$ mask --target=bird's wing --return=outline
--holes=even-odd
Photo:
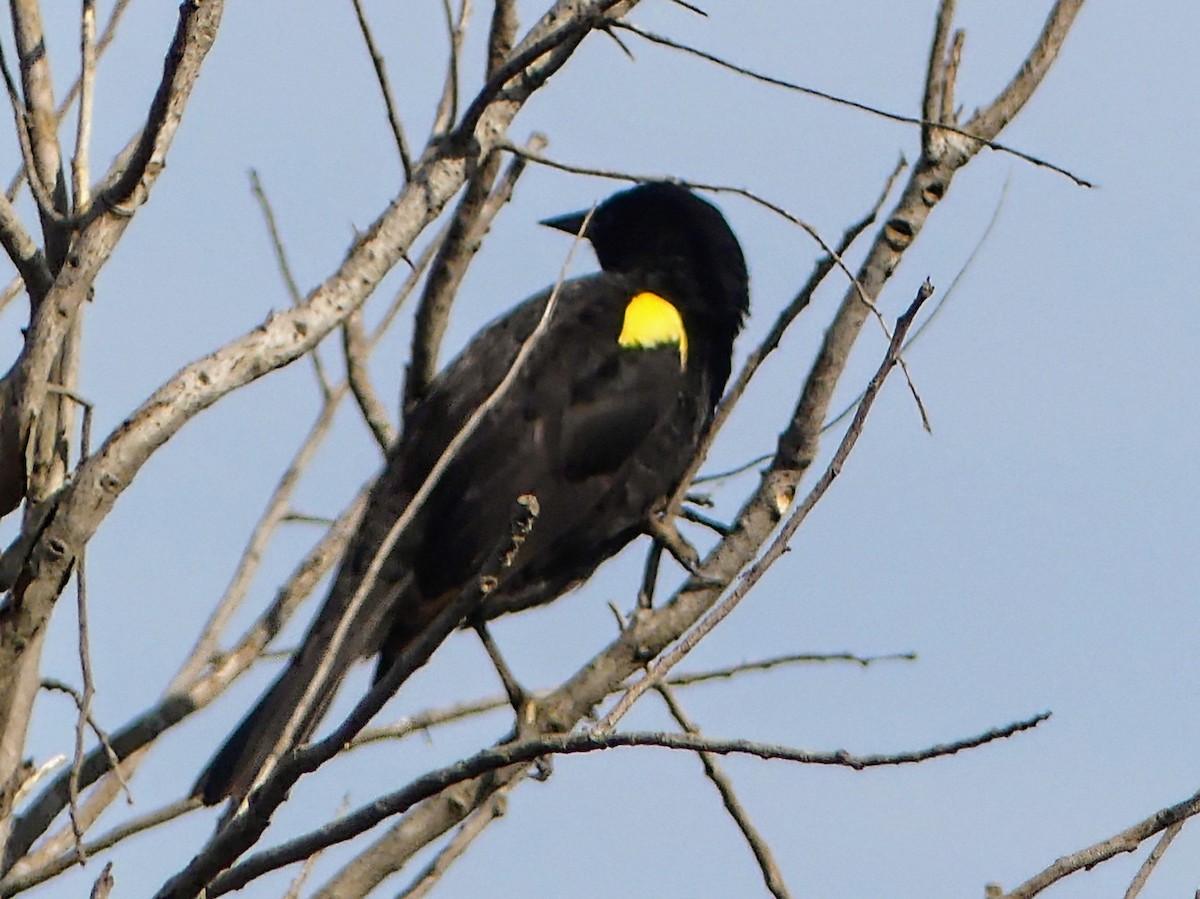
[[[444,472],[422,515],[421,546],[415,554],[418,582],[426,596],[463,584],[506,536],[513,503],[522,492],[537,495],[542,510],[514,570],[537,558],[538,550],[577,528],[621,478],[621,473],[657,426],[674,413],[683,378],[678,347],[628,348],[617,343],[629,288],[615,278],[599,276],[565,284],[554,316],[510,388]],[[523,306],[484,332],[444,374],[418,416],[411,418],[404,461],[410,491],[424,474],[467,416],[502,378],[534,324]]]

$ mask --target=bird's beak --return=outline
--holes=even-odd
[[[588,236],[583,230],[584,223],[590,210],[578,212],[543,220],[539,224],[573,235]]]

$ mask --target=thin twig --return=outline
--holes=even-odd
[[[860,102],[754,71],[727,61],[710,53],[678,42],[646,30],[627,21],[614,21],[612,26],[631,32],[648,41],[690,54],[728,70],[761,82],[811,96],[897,122],[924,127],[934,125],[939,129],[979,143],[993,150],[1016,157],[1035,166],[1044,168],[1066,177],[1080,187],[1093,188],[1093,183],[1054,163],[988,138],[966,127],[962,128],[927,118],[919,118],[891,112]]]
[[[94,46],[94,60],[98,62],[110,45],[116,34],[117,27],[124,13],[130,4],[130,0],[116,0],[103,31]],[[56,122],[62,123],[71,105],[79,95],[82,89],[82,71],[75,79],[56,111],[55,116]],[[15,200],[21,187],[25,182],[23,162],[10,181],[5,195],[10,202]]]
[[[871,656],[866,656],[847,652],[825,653],[802,653],[790,654],[687,674],[676,674],[666,678],[664,682],[670,686],[684,687],[714,680],[728,679],[744,673],[773,670],[774,668],[796,664],[845,662],[865,668],[881,662],[904,661],[917,661],[917,652],[911,652],[893,653]]]
[[[112,873],[112,862],[108,862],[95,882],[91,890],[89,899],[107,899],[115,883]]]
[[[303,887],[309,878],[321,853],[317,852],[309,856],[302,865],[300,871],[292,881],[282,899],[299,899]],[[334,819],[344,814],[349,807],[349,793],[341,800]]]
[[[489,798],[478,808],[474,810],[454,835],[421,872],[414,879],[412,883],[398,894],[396,899],[424,899],[442,879],[453,863],[463,856],[472,843],[494,821],[502,817],[506,813],[507,797],[505,793],[497,793]]]
[[[386,453],[396,440],[397,432],[386,406],[379,397],[370,380],[366,364],[370,346],[362,321],[361,310],[357,310],[344,320],[342,326],[342,342],[348,384],[365,421],[381,450]]]
[[[767,453],[755,457],[746,462],[732,468],[713,473],[698,476],[692,479],[691,484],[693,486],[720,481],[751,471],[768,462],[774,457],[775,453]]]
[[[226,589],[202,628],[192,651],[172,681],[171,689],[178,689],[198,676],[199,672],[211,663],[218,641],[247,594],[278,526],[289,514],[291,498],[299,484],[301,477],[313,460],[328,434],[341,401],[349,390],[344,382],[335,386],[321,407],[316,418],[277,483],[249,536]]]
[[[68,202],[62,167],[62,156],[54,114],[54,89],[47,40],[42,21],[40,5],[36,0],[12,0],[9,5],[19,67],[23,101],[19,105],[22,121],[18,123],[18,131],[23,133],[22,153],[28,152],[26,159],[27,177],[39,208],[46,255],[51,271],[57,274],[64,261],[69,240]]]
[[[86,856],[82,848],[84,831],[79,818],[79,778],[84,756],[84,735],[90,715],[92,700],[94,696],[94,683],[91,670],[86,602],[85,550],[81,549],[78,554],[76,571],[78,644],[78,649],[83,685],[76,722],[73,760],[71,769],[69,813],[81,865],[86,863]]]
[[[1155,868],[1171,843],[1181,830],[1186,822],[1179,821],[1167,828],[1142,864],[1124,895],[1124,899],[1136,899]]]
[[[74,217],[65,216],[55,208],[55,201],[43,179],[40,167],[36,165],[34,148],[29,126],[30,113],[26,110],[17,90],[16,84],[8,66],[2,43],[0,43],[0,68],[13,112],[18,140],[27,180],[38,207],[39,214],[44,221],[55,227],[67,227],[78,224],[80,220]]]
[[[932,153],[933,124],[948,126],[954,124],[948,116],[944,115],[947,95],[953,95],[955,85],[947,64],[946,48],[952,28],[955,9],[955,0],[942,0],[939,7],[927,63],[925,85],[923,93],[921,129],[923,150],[927,155]]]
[[[80,39],[80,98],[77,121],[76,147],[72,163],[73,213],[80,216],[90,202],[89,159],[93,112],[93,97],[96,61],[95,34],[95,15],[94,0],[82,0]]]
[[[413,172],[411,157],[406,138],[398,115],[386,69],[386,63],[376,44],[360,0],[351,0],[361,32],[373,65],[376,77],[385,105],[388,121],[399,156],[406,182],[411,181]]]
[[[706,775],[716,789],[726,810],[742,834],[757,862],[767,889],[775,899],[791,899],[782,874],[766,841],[750,819],[747,812],[736,795],[732,782],[710,752],[702,751],[697,753]],[[701,731],[688,717],[670,689],[660,683],[655,689],[663,700],[672,716],[685,732],[699,737]]]
[[[95,855],[106,850],[130,837],[151,829],[202,807],[198,799],[186,798],[168,804],[124,823],[86,843],[82,848],[89,855]],[[60,874],[79,860],[76,849],[73,847],[66,852],[44,865],[27,871],[17,870],[0,882],[0,892],[7,896],[23,892]]]
[[[314,852],[350,839],[455,784],[515,765],[526,765],[545,755],[583,754],[619,748],[652,747],[678,751],[746,755],[762,759],[860,770],[916,764],[949,756],[1007,738],[1037,726],[1051,717],[1046,712],[965,738],[894,754],[852,755],[844,751],[814,752],[781,745],[738,739],[730,740],[676,733],[603,733],[596,731],[543,735],[481,751],[449,766],[426,773],[398,791],[380,797],[329,825],[276,847],[255,854],[211,880],[206,894],[210,899],[238,889],[262,875],[302,860]]]
[[[487,232],[500,209],[510,200],[517,181],[525,169],[525,160],[517,155],[500,177],[500,153],[492,153],[484,160],[469,181],[448,225],[444,238],[439,244],[416,312],[402,405],[406,415],[425,394],[438,368],[438,355],[456,293]],[[543,148],[546,142],[543,136],[535,133],[525,146],[533,151]]]
[[[133,805],[133,798],[127,782],[118,769],[119,760],[110,736],[99,724],[92,715],[90,708],[85,706],[84,695],[79,691],[64,682],[50,678],[44,678],[41,683],[42,688],[52,691],[64,693],[72,698],[80,715],[86,715],[86,722],[95,736],[100,747],[113,769],[117,772],[120,785],[129,803]],[[83,766],[81,764],[78,770],[72,770],[71,777],[77,781]]]
[[[232,649],[218,655],[210,653],[202,658],[204,671],[197,669],[185,678],[183,670],[176,676],[163,699],[112,733],[111,747],[122,760],[121,768],[126,769],[140,760],[140,753],[160,735],[212,701],[249,667],[279,631],[302,600],[311,593],[341,556],[367,500],[364,488],[339,517],[333,526],[297,564],[292,573],[279,588],[273,601],[260,615]],[[67,773],[57,777],[16,821],[8,846],[8,863],[25,855],[36,839],[44,833],[67,803]],[[113,769],[112,763],[106,751],[95,749],[88,756],[83,767],[82,786],[90,785]],[[53,856],[63,851],[53,837],[39,848],[39,856],[49,847]],[[190,662],[197,661],[194,650]]]
[[[997,899],[1031,899],[1055,883],[1081,870],[1090,870],[1097,865],[1123,853],[1135,851],[1141,843],[1150,837],[1188,819],[1200,814],[1200,791],[1179,803],[1159,810],[1145,819],[1105,840],[1059,858],[1049,866],[1008,893],[1001,894]]]
[[[471,0],[461,0],[458,18],[456,23],[450,0],[442,0],[442,4],[446,29],[449,40],[447,67],[442,93],[436,109],[431,130],[432,138],[437,139],[448,133],[457,118],[459,99],[459,60],[467,24],[471,11]]]
[[[272,246],[275,258],[293,307],[298,307],[304,304],[304,297],[294,276],[281,235],[271,202],[263,187],[257,170],[252,168],[249,173],[252,193],[260,207]],[[309,352],[323,400],[329,401],[331,388],[318,348],[314,347]]]
[[[829,663],[847,663],[866,668],[879,663],[897,661],[916,661],[918,657],[915,652],[895,653],[869,656],[846,652],[830,653],[794,653],[689,673],[671,675],[663,681],[667,686],[684,688],[717,680],[728,680],[746,673],[771,671],[777,668],[798,664]],[[352,748],[387,740],[398,740],[444,725],[511,706],[508,698],[500,694],[403,717],[392,724],[364,729],[348,744]],[[293,654],[290,650],[279,654],[283,659]]]
[[[956,273],[949,286],[945,291],[940,292],[929,313],[912,332],[901,351],[901,355],[907,355],[915,344],[929,329],[932,324],[940,315],[966,275],[970,271],[997,224],[1006,199],[1011,179],[1006,177],[998,199],[988,223],[965,261]],[[861,392],[854,400],[847,404],[845,408],[822,426],[821,432],[824,433],[835,428],[852,413],[862,398]]]
[[[76,566],[78,647],[83,689],[76,722],[74,756],[71,772],[71,823],[80,855],[80,864],[86,864],[86,856],[82,848],[83,828],[78,816],[79,778],[84,756],[84,730],[91,717],[91,706],[95,691],[90,655],[90,645],[87,608],[86,567],[86,547],[81,547]],[[75,401],[81,403],[84,411],[81,428],[79,465],[90,455],[92,404],[75,397]],[[81,99],[81,109],[91,104],[83,102],[90,99],[90,86],[85,83]],[[85,0],[85,32],[90,9],[90,0]],[[85,175],[83,189],[86,193],[86,153],[85,149],[83,169]],[[128,800],[133,802],[127,785],[122,781]],[[116,759],[109,744],[110,759]]]

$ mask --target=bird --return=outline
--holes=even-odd
[[[445,606],[471,584],[510,529],[516,497],[533,495],[539,512],[526,539],[470,617],[482,621],[551,601],[586,580],[598,566],[640,535],[651,533],[652,512],[677,489],[710,423],[731,371],[733,345],[749,312],[749,278],[741,245],[719,209],[679,183],[657,180],[614,193],[593,209],[545,220],[542,224],[590,242],[601,270],[560,284],[519,304],[482,329],[408,411],[403,432],[391,448],[321,609],[283,672],[208,763],[191,792],[208,805],[245,797],[272,759],[310,738],[347,671],[361,658],[377,655],[376,682]],[[552,311],[507,389],[458,448],[386,556],[341,643],[331,655],[330,637],[388,534],[464,424],[496,388],[536,329],[553,293]],[[319,667],[324,678],[308,710],[292,721]]]

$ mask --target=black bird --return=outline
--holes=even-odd
[[[446,604],[468,587],[509,531],[514,502],[519,494],[534,494],[541,509],[529,537],[474,617],[478,621],[552,600],[591,575],[595,568],[648,528],[653,506],[675,490],[703,435],[730,373],[732,345],[748,310],[748,278],[742,250],[720,211],[686,189],[670,183],[649,183],[615,194],[597,208],[584,230],[585,212],[542,223],[589,239],[603,271],[562,284],[550,320],[510,387],[457,453],[387,558],[335,657],[325,658],[331,634],[382,542],[451,440],[504,377],[541,317],[551,291],[532,297],[483,329],[413,408],[369,499],[367,509],[322,608],[288,666],[211,761],[192,791],[208,804],[246,795],[268,758],[311,737],[347,669],[359,658],[379,654],[376,680]],[[322,663],[328,672],[290,740],[279,746],[290,718]]]

